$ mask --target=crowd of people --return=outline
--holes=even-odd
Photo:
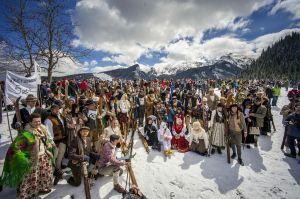
[[[65,167],[71,168],[72,174],[66,181],[73,186],[79,186],[82,181],[82,163],[87,162],[88,166],[89,178],[98,179],[106,175],[112,176],[113,180],[114,190],[122,194],[132,193],[137,198],[147,198],[135,187],[135,193],[126,190],[118,181],[123,172],[123,165],[128,169],[132,164],[126,158],[130,147],[128,143],[130,132],[137,130],[141,135],[141,140],[146,150],[153,149],[161,152],[170,159],[175,150],[181,153],[191,151],[203,156],[210,156],[216,154],[222,154],[225,148],[231,147],[231,159],[237,158],[238,163],[243,166],[242,146],[250,149],[258,146],[258,136],[268,136],[272,129],[272,106],[277,106],[277,102],[282,86],[288,87],[287,83],[266,81],[218,80],[195,81],[191,80],[147,80],[123,81],[115,79],[111,81],[92,80],[84,80],[79,83],[74,80],[65,80],[48,84],[45,80],[41,85],[39,98],[29,94],[21,103],[24,107],[20,109],[20,116],[16,113],[11,126],[18,130],[19,134],[8,150],[0,183],[5,186],[17,187],[18,198],[32,198],[40,194],[49,193],[54,186],[63,178]],[[281,112],[286,130],[287,144],[291,151],[285,155],[296,158],[295,139],[298,145],[298,155],[300,155],[300,91],[297,84],[288,94],[290,104],[283,107]],[[115,156],[119,150],[125,157],[120,159]],[[63,164],[65,159],[69,160],[67,164]]]

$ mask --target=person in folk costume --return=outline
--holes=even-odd
[[[139,125],[140,127],[144,125],[143,124],[145,116],[145,94],[144,90],[140,90],[140,93],[139,91],[137,98],[138,96],[138,103],[137,103],[139,108],[138,111],[139,111],[138,113],[139,119],[138,117],[139,123]]]
[[[266,97],[268,96],[263,96],[262,99],[262,105],[266,107],[267,111],[266,110],[266,114],[264,118],[264,123],[262,129],[261,128],[262,134],[266,134],[265,135],[269,132],[271,132],[271,128],[272,114],[271,105],[268,98]]]
[[[101,122],[99,118],[102,118],[105,114],[105,112],[103,112],[101,116],[99,115],[95,101],[91,100],[93,99],[88,99],[90,100],[87,100],[83,112],[87,118],[86,126],[90,128],[90,136],[92,140],[93,144],[94,147],[100,138],[101,128]]]
[[[176,114],[175,117],[173,127],[173,137],[171,143],[172,143],[172,147],[173,149],[177,149],[179,153],[180,152],[184,153],[187,152],[189,149],[189,144],[186,138],[186,133],[187,131],[185,125],[184,127],[183,117],[182,117],[178,114]]]
[[[225,136],[227,128],[226,121],[227,120],[226,111],[227,111],[223,105],[224,104],[219,103],[217,106],[217,109],[212,112],[211,123],[211,136],[212,136],[211,140],[213,148],[212,147],[211,153],[214,154],[215,152],[215,148],[216,148],[218,153],[222,155],[222,151],[221,150],[225,148]]]
[[[197,153],[201,155],[206,155],[207,153],[208,148],[209,144],[208,136],[204,129],[201,126],[200,122],[198,121],[197,121],[193,123],[192,126],[189,138],[189,150]]]
[[[115,154],[117,145],[119,145],[120,141],[120,139],[119,135],[113,134],[112,134],[109,141],[108,141],[104,144],[102,152],[100,154],[100,159],[97,163],[99,169],[98,172],[101,175],[112,175],[113,177],[114,190],[118,192],[119,193],[125,194],[126,190],[119,184],[119,176],[122,175],[123,171],[121,167],[122,166],[130,166],[131,163],[129,162],[122,161],[117,159]]]
[[[17,129],[20,127],[22,127],[24,129],[25,127],[29,122],[30,115],[33,113],[37,113],[41,114],[41,110],[42,111],[40,108],[36,108],[37,100],[37,98],[31,94],[30,94],[26,97],[25,102],[26,100],[26,107],[20,109],[21,120],[21,124],[18,122],[17,121],[16,113],[14,116],[13,121],[11,125],[13,129]]]
[[[188,130],[191,122],[191,120],[192,108],[196,106],[197,100],[197,99],[192,96],[192,91],[188,91],[186,98],[186,100],[184,102],[185,117],[185,121],[186,127]]]
[[[152,89],[150,89],[150,91],[148,95],[146,95],[145,100],[145,116],[146,118],[150,116],[151,115],[153,115],[154,111],[154,102],[156,99],[155,100],[154,90]]]
[[[105,141],[109,141],[111,135],[114,134],[121,136],[121,132],[119,123],[117,119],[118,118],[114,118],[111,123],[111,125],[105,128],[104,131],[103,137]]]
[[[290,153],[284,153],[285,156],[292,158],[296,158],[297,154],[295,146],[295,142],[297,141],[298,152],[298,156],[300,156],[300,102],[296,102],[294,106],[295,110],[294,112],[288,115],[284,123],[287,127],[287,140],[288,146],[290,150]]]
[[[90,129],[87,127],[83,126],[82,128],[78,130],[76,138],[72,140],[70,147],[69,154],[69,160],[68,165],[71,169],[72,173],[72,177],[69,178],[67,182],[71,185],[74,186],[80,186],[81,182],[82,174],[82,162],[87,162],[89,163],[89,170],[91,170],[90,168],[93,167],[100,158],[100,155],[95,151],[90,137],[89,138]]]
[[[236,103],[236,101],[234,95],[232,91],[230,91],[227,93],[226,104],[226,108],[228,109],[232,104]]]
[[[250,144],[255,144],[253,145],[257,146],[257,141],[256,143],[255,135],[253,135],[249,134],[250,130],[250,128],[255,126],[255,119],[254,117],[250,117],[249,113],[253,112],[254,106],[251,102],[252,101],[246,101],[244,105],[243,112],[247,128],[247,133],[246,137],[243,137],[243,141],[246,145],[246,147],[250,149]]]
[[[259,127],[261,136],[262,135],[267,135],[266,132],[262,132],[262,130],[264,126],[264,119],[266,115],[267,111],[267,108],[263,105],[262,104],[262,99],[258,97],[255,100],[255,105],[252,113],[251,113],[248,115],[255,118],[255,127]],[[258,135],[256,136],[255,137],[255,146],[257,146],[257,136],[260,136]],[[250,133],[251,135],[251,132]]]
[[[171,105],[171,104],[168,103],[166,106],[167,122],[167,127],[172,131],[173,124],[174,120],[175,112]]]
[[[202,113],[200,116],[201,116],[200,121],[201,124],[206,131],[208,131],[209,122],[211,119],[211,114],[212,112],[209,107],[207,102],[208,102],[207,98],[205,96],[202,101],[201,107]]]
[[[158,134],[157,129],[153,123],[153,121],[151,117],[149,117],[146,119],[146,123],[144,129],[144,134],[146,139],[149,146],[152,146],[152,149],[156,149],[156,150],[160,151],[161,149],[158,139]]]
[[[53,104],[50,108],[51,113],[47,118],[44,123],[49,133],[49,137],[56,146],[57,147],[55,151],[55,170],[54,174],[55,176],[55,180],[54,184],[56,185],[61,178],[62,178],[63,172],[61,169],[62,167],[62,161],[64,157],[66,151],[67,143],[67,138],[68,140],[65,129],[66,122],[65,124],[65,119],[60,113],[60,106],[56,104]]]
[[[254,101],[253,94],[249,93],[247,94],[247,98],[243,100],[242,105],[243,111],[246,107],[246,103],[248,103],[252,105]]]
[[[226,98],[224,97],[220,97],[220,102],[226,109]]]
[[[159,127],[161,122],[166,120],[167,112],[165,107],[160,100],[158,100],[156,105],[155,108],[154,114],[157,118],[157,124]]]
[[[137,91],[135,89],[136,87],[132,89],[132,93],[129,95],[131,96],[130,99],[131,108],[130,115],[130,120],[133,121],[137,121],[139,117],[139,100]]]
[[[238,108],[237,104],[232,104],[230,107],[230,109],[228,117],[228,129],[231,146],[233,153],[231,157],[233,160],[238,154],[238,163],[243,166],[244,164],[242,160],[241,153],[242,133],[243,131],[245,137],[247,134],[247,128],[243,114],[243,113],[238,110]]]
[[[19,185],[18,190],[18,198],[23,199],[28,199],[36,197],[39,194],[43,194],[51,192],[51,189],[53,185],[53,168],[52,164],[53,158],[53,147],[55,147],[49,139],[48,134],[47,128],[41,124],[41,116],[37,113],[33,113],[30,117],[30,123],[24,129],[29,132],[33,135],[34,142],[35,144],[30,149],[28,143],[20,143],[19,146],[21,148],[25,148],[33,151],[27,151],[32,154],[29,160],[31,169],[27,170],[27,174]],[[19,167],[15,169],[20,169],[21,164]]]
[[[131,107],[130,100],[129,102],[128,97],[126,93],[124,93],[121,98],[119,102],[119,104],[118,111],[119,109],[118,115],[118,119],[121,125],[121,131],[124,132],[126,131],[124,130],[128,128],[127,127],[129,120],[129,114]]]
[[[219,96],[214,93],[214,88],[210,88],[209,91],[209,93],[205,96],[207,100],[208,108],[209,106],[210,110],[215,110],[217,107],[218,102],[219,104]]]
[[[169,156],[172,155],[171,144],[172,136],[171,132],[168,128],[166,123],[164,122],[162,122],[160,126],[160,129],[158,131],[158,138],[159,142],[163,145],[163,148],[165,156]]]

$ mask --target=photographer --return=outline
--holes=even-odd
[[[295,112],[291,114],[286,118],[285,123],[287,126],[287,136],[288,144],[290,149],[290,153],[285,153],[285,155],[292,158],[296,158],[295,140],[297,140],[298,150],[298,154],[300,157],[300,102],[297,102],[295,105]]]

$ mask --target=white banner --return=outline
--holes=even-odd
[[[8,71],[6,72],[5,91],[5,103],[8,105],[14,103],[10,100],[15,100],[19,97],[21,96],[22,100],[26,98],[28,94],[31,94],[37,97],[37,92],[39,80],[37,75],[34,75],[30,77],[24,77],[14,73]]]

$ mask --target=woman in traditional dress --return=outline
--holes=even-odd
[[[185,137],[186,131],[186,127],[185,129],[184,123],[182,119],[181,115],[176,114],[175,116],[173,128],[173,137],[171,142],[173,148],[178,150],[178,152],[186,153],[189,149],[189,144]]]
[[[190,148],[189,146],[190,151],[196,152],[197,153],[201,155],[206,155],[209,143],[208,136],[204,129],[201,126],[200,122],[198,121],[197,121],[192,124],[191,132],[189,138],[189,142]]]
[[[121,125],[121,129],[124,133],[126,127],[127,127],[129,119],[130,104],[129,99],[128,101],[128,97],[126,93],[124,93],[121,98],[119,102],[119,108],[118,119]]]
[[[222,151],[221,150],[225,148],[225,126],[226,118],[225,109],[223,105],[224,104],[219,103],[217,106],[217,109],[213,111],[211,121],[212,130],[211,137],[212,146],[213,146],[211,153],[214,154],[215,152],[215,148],[216,148],[218,153],[222,155]]]
[[[31,170],[22,181],[19,187],[19,193],[18,198],[27,199],[34,198],[39,194],[43,194],[51,192],[51,188],[53,184],[53,165],[52,167],[53,154],[52,152],[53,146],[48,138],[48,132],[45,126],[41,124],[41,117],[38,113],[33,113],[30,117],[30,124],[27,125],[25,129],[33,134],[35,140],[35,144],[32,150],[32,155],[30,159],[31,165],[32,169]],[[21,147],[27,144],[25,142],[24,145],[18,145]]]

